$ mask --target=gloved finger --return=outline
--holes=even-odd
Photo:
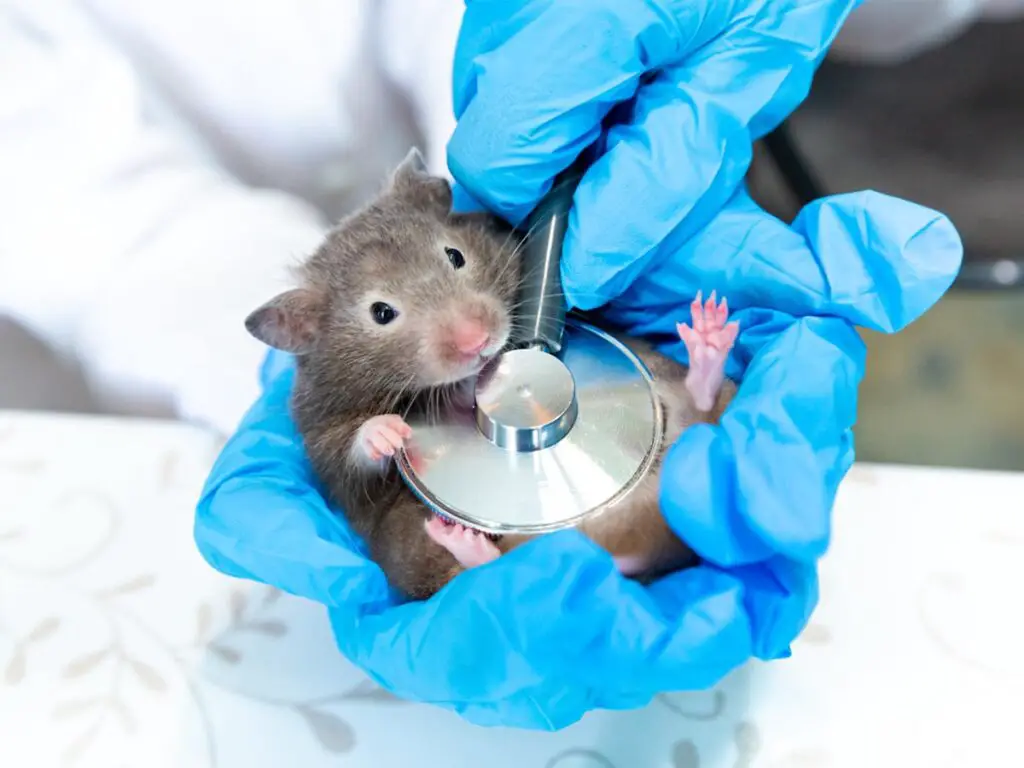
[[[612,705],[627,700],[641,703],[662,690],[705,688],[750,657],[752,642],[748,601],[754,599],[741,580],[719,569],[702,567],[676,574],[648,590],[616,572],[610,556],[577,532],[560,532],[531,541],[490,564],[462,573],[430,601],[402,606],[335,621],[335,634],[344,653],[365,669],[376,670],[377,680],[403,697],[447,705],[458,702],[459,711],[473,718],[475,706],[484,718],[491,702],[512,700],[524,690],[530,691],[535,708],[527,714],[553,728],[575,721],[593,703],[591,695],[565,698],[558,691],[606,691],[593,694]]]
[[[855,421],[857,390],[863,371],[863,345],[850,323],[858,322],[889,331],[900,327],[936,301],[952,279],[960,257],[958,241],[947,237],[952,227],[935,224],[935,213],[879,195],[826,200],[803,212],[803,221],[822,222],[822,226],[800,227],[810,235],[786,227],[740,196],[702,233],[639,280],[608,312],[635,333],[671,338],[673,323],[696,290],[717,290],[734,308],[760,304],[804,314],[797,318],[774,310],[747,308],[733,314],[741,329],[727,372],[742,377],[741,389],[716,426],[692,426],[668,452],[663,472],[662,507],[671,526],[703,557],[724,567],[755,563],[778,555],[808,563],[820,556],[828,540],[829,516],[836,488],[852,457],[851,427]],[[685,362],[685,348],[679,340],[663,344],[661,350]]]
[[[724,567],[761,562],[777,555],[805,563],[815,562],[824,552],[829,539],[831,510],[838,485],[853,460],[852,428],[856,418],[857,389],[863,374],[865,347],[853,327],[841,319],[808,317],[791,321],[774,313],[743,311],[737,319],[751,330],[740,335],[740,355],[751,358],[738,393],[716,425],[696,425],[685,431],[667,454],[662,474],[661,505],[670,526],[704,558]]]
[[[772,2],[753,10],[726,3],[677,2],[654,3],[592,3],[584,14],[572,5],[521,4],[512,15],[487,3],[468,6],[456,62],[456,128],[449,146],[449,166],[456,179],[491,209],[518,225],[547,190],[553,177],[601,135],[601,123],[613,107],[637,94],[631,118],[608,132],[608,153],[583,177],[567,232],[563,279],[570,304],[589,310],[622,291],[652,257],[654,247],[678,227],[677,241],[696,230],[729,195],[749,164],[750,140],[777,124],[805,95],[815,68],[855,1],[847,0],[814,3]],[[562,51],[567,54],[537,58],[536,51]],[[652,80],[639,89],[642,77],[656,71]]]
[[[778,556],[766,562],[724,570],[706,563],[695,569],[671,574],[651,587],[649,593],[667,614],[676,605],[688,617],[689,627],[679,626],[675,632],[644,654],[644,662],[635,665],[635,685],[649,691],[698,690],[712,687],[735,668],[752,658],[768,661],[789,656],[791,644],[804,628],[819,598],[816,564],[797,563]],[[720,639],[695,648],[708,654],[692,655],[694,638],[702,631],[717,632]]]
[[[680,319],[686,303],[701,290],[706,296],[713,290],[728,301],[733,311],[747,307],[772,308],[793,316],[826,315],[845,319],[855,325],[886,333],[897,332],[922,315],[947,291],[959,271],[964,246],[950,220],[931,209],[875,192],[846,194],[820,200],[804,207],[791,227],[765,212],[741,189],[701,232],[672,250],[670,240],[651,264],[620,297],[602,311],[608,320],[645,336],[666,341],[666,351],[685,360],[685,350],[675,335],[674,321]]]
[[[491,210],[517,226],[551,186],[552,179],[600,136],[601,121],[615,105],[632,98],[644,74],[679,60],[729,27],[738,11],[735,3],[685,0],[595,0],[585,3],[520,2],[468,2],[455,55],[454,79],[456,127],[448,146],[448,163],[453,176]]]
[[[288,404],[295,372],[289,356],[271,353],[263,370],[264,394],[247,413],[235,434],[226,443],[209,475],[197,506],[194,535],[199,551],[213,568],[236,577],[255,580],[327,605],[342,606],[383,603],[390,601],[388,585],[380,568],[367,557],[361,541],[324,500],[303,451],[303,445],[290,416]]]
[[[744,377],[739,393],[716,427],[694,427],[686,431],[667,456],[662,499],[667,518],[701,555],[724,566],[756,562],[778,554],[803,562],[817,558],[827,541],[829,512],[839,478],[852,457],[850,430],[855,419],[857,388],[863,369],[863,347],[851,323],[891,332],[905,326],[937,301],[955,277],[963,250],[949,221],[926,209],[879,194],[840,196],[807,206],[792,230],[757,208],[745,195],[740,195],[697,237],[650,269],[607,313],[634,333],[669,339],[686,302],[699,290],[717,290],[733,307],[772,306],[801,317],[751,307],[733,315],[741,330],[727,372]],[[667,353],[685,362],[685,348],[678,339],[660,346]]]
[[[607,597],[606,577],[613,569],[608,556],[598,557],[594,546],[577,534],[565,533],[530,541],[493,562],[462,573],[430,600],[391,607],[334,622],[341,650],[358,665],[378,671],[378,679],[398,694],[423,701],[487,702],[511,697],[523,688],[540,685],[547,677],[558,680],[566,670],[557,668],[561,650],[556,640],[570,634],[558,612],[559,601],[553,590],[566,600],[565,610],[572,614],[590,600],[587,588]],[[532,620],[524,622],[523,611],[535,612]],[[580,628],[584,637],[589,630],[586,625]],[[586,642],[580,636],[573,646]]]
[[[854,2],[765,3],[755,17],[739,21],[718,38],[675,65],[665,67],[639,90],[627,120],[611,126],[604,141],[605,151],[584,176],[577,190],[565,242],[562,283],[571,305],[590,310],[619,295],[648,266],[665,240],[682,243],[702,228],[734,192],[749,167],[753,141],[778,125],[805,98],[815,70]]]
[[[807,311],[840,316],[859,326],[886,333],[898,332],[919,318],[939,300],[951,286],[961,268],[964,248],[960,235],[946,216],[919,205],[875,192],[867,191],[814,202],[803,209],[792,224],[793,232],[806,240],[822,270],[827,286],[821,293],[824,300],[815,302]]]

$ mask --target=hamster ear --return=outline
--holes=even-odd
[[[445,218],[450,213],[452,202],[451,188],[446,179],[430,175],[423,157],[419,150],[413,147],[393,173],[389,191],[415,207],[431,211]]]
[[[321,298],[311,290],[300,288],[287,291],[280,294],[252,312],[245,320],[245,327],[251,335],[271,347],[294,354],[302,354],[312,350],[320,331]]]
[[[429,175],[427,165],[424,157],[418,148],[413,146],[398,166],[393,175],[396,179],[403,176],[413,175],[414,176],[424,176]]]

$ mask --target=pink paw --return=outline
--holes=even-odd
[[[728,316],[728,308],[725,298],[717,306],[715,291],[706,302],[702,304],[702,295],[699,291],[697,297],[691,305],[692,327],[684,323],[677,323],[677,330],[688,350],[690,361],[686,384],[698,408],[708,412],[713,407],[724,379],[725,362],[738,334],[739,326],[737,322],[726,323]]]
[[[648,558],[637,555],[625,555],[612,557],[617,570],[624,576],[631,577],[639,575],[646,571],[649,566]]]
[[[367,458],[376,461],[386,456],[393,456],[396,451],[404,445],[404,441],[410,437],[412,433],[411,429],[399,415],[388,414],[370,418],[361,426],[357,435],[356,444]]]
[[[449,523],[435,516],[425,523],[426,530],[431,539],[447,550],[464,568],[473,568],[495,560],[500,556],[500,552],[495,544],[484,534],[454,523]]]

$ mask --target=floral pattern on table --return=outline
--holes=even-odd
[[[192,511],[206,473],[222,444],[202,431],[171,423],[0,412],[0,765],[22,768],[304,766],[503,768],[837,768],[844,766],[1003,764],[1016,749],[1016,716],[1024,696],[1024,633],[1016,586],[1024,582],[1024,509],[1012,507],[1024,494],[1024,475],[856,466],[844,484],[836,511],[833,549],[822,562],[822,602],[787,661],[746,665],[710,691],[663,694],[637,712],[596,712],[557,734],[476,728],[443,710],[398,700],[371,682],[337,653],[323,608],[264,585],[229,579],[204,564],[192,541]],[[989,494],[1000,504],[978,503]]]

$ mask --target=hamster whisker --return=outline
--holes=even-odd
[[[515,248],[510,251],[492,283],[492,290],[497,288],[507,272],[510,266],[514,264],[526,241],[524,239],[516,244]],[[504,252],[504,246],[501,251]]]
[[[514,229],[510,229],[504,240],[498,250],[499,253],[503,253],[508,245],[509,241],[519,233]]]
[[[523,248],[527,245],[532,237],[536,234],[537,230],[544,226],[545,222],[541,221],[537,221],[523,234],[509,255],[493,284],[497,286],[500,280]],[[518,234],[518,230],[513,230],[507,237],[500,250],[503,252],[507,246],[508,240],[511,236]]]
[[[564,292],[558,291],[556,292],[547,292],[543,294],[541,298],[545,299],[554,298],[564,298],[565,296]],[[520,308],[525,304],[525,301],[521,300],[511,304],[509,307],[510,312]]]

